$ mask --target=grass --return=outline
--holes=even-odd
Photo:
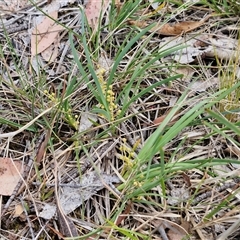
[[[194,10],[205,9],[229,16],[236,16],[237,3],[229,1],[218,2],[210,1],[192,5],[168,1],[167,6],[173,8],[163,16],[144,15],[148,4],[137,1],[126,1],[118,9],[113,3],[109,13],[109,24],[104,25],[105,14],[96,32],[92,32],[81,11],[81,32],[73,30],[69,26],[63,41],[68,42],[70,54],[62,61],[43,66],[39,57],[34,71],[30,61],[24,63],[28,52],[18,50],[5,30],[5,40],[1,40],[0,49],[2,74],[0,80],[1,115],[0,119],[1,133],[1,154],[25,161],[26,155],[38,157],[42,153],[41,162],[35,163],[34,176],[29,175],[26,190],[21,191],[2,218],[1,235],[6,238],[16,237],[52,239],[63,234],[61,220],[53,218],[46,220],[38,215],[45,203],[55,204],[61,197],[61,186],[55,191],[54,186],[68,183],[73,179],[86,179],[87,173],[94,171],[101,177],[105,173],[119,178],[121,182],[117,184],[105,183],[104,187],[97,191],[88,186],[93,193],[77,208],[67,215],[72,218],[65,221],[77,229],[79,237],[70,239],[159,239],[167,234],[168,239],[221,239],[237,239],[238,231],[229,231],[239,212],[239,202],[237,177],[239,169],[239,84],[237,74],[223,71],[227,68],[237,69],[237,61],[221,61],[217,58],[205,59],[191,65],[197,72],[196,80],[209,76],[208,80],[217,73],[220,80],[220,87],[197,92],[193,91],[188,83],[183,81],[184,75],[173,73],[172,68],[184,67],[175,62],[167,63],[165,58],[186,46],[182,45],[162,50],[158,47],[162,37],[149,32],[155,22],[143,30],[127,24],[129,18],[147,17],[154,22],[156,17],[167,23],[173,15],[179,20],[192,21],[191,16],[185,14]],[[38,146],[36,139],[44,132],[48,133],[46,150]],[[14,214],[14,207],[23,204],[27,211],[16,215],[11,223],[6,219]],[[151,124],[157,117],[165,115],[158,127]],[[63,68],[63,72],[50,75],[51,71],[59,67]],[[26,227],[26,221],[31,221],[32,225]],[[179,234],[174,238],[174,228]],[[235,181],[231,188],[226,185]],[[107,29],[107,36],[101,36]],[[207,28],[211,29],[211,22],[209,22]],[[4,197],[3,204],[8,200]],[[225,230],[218,230],[222,226]]]

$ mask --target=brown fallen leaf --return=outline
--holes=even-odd
[[[171,110],[170,108],[167,113],[153,120],[153,124],[154,126],[158,126],[160,124],[164,121],[168,114]],[[179,111],[177,111],[175,116],[172,118],[168,124],[168,125],[172,125],[178,118],[177,113],[178,115]]]
[[[109,0],[100,0],[102,1],[96,0],[88,0],[86,5],[85,10],[86,17],[88,21],[88,23],[93,29],[97,28],[100,16],[104,14],[107,9],[107,8],[109,4]]]
[[[200,21],[185,21],[173,24],[168,23],[164,24],[160,23],[156,24],[150,31],[151,32],[155,32],[159,34],[164,35],[171,36],[178,35],[189,32],[199,27],[205,23],[212,15],[213,14],[209,14],[209,15]],[[147,22],[143,21],[137,21],[129,20],[128,22],[132,25],[136,26],[140,28],[145,28],[149,25]]]
[[[31,39],[31,53],[32,57],[42,52],[50,46],[55,40],[59,34],[60,31],[64,29],[64,27],[60,25],[57,25],[53,19],[57,19],[58,14],[57,10],[53,12],[49,13],[50,19],[47,15],[42,22],[33,29]]]
[[[45,61],[50,63],[54,62],[58,55],[60,43],[59,38],[56,38],[54,42],[47,48],[41,53],[41,55]]]
[[[0,158],[0,193],[1,195],[10,196],[14,192],[15,188],[20,180],[21,179],[21,175],[19,174],[23,174],[24,170],[24,167],[21,161],[14,161],[10,158]]]
[[[14,213],[13,218],[18,217],[24,212],[23,206],[20,204],[19,204],[15,206],[15,210]]]
[[[190,223],[184,220],[183,220],[181,224],[182,225],[173,225],[169,230],[167,234],[169,238],[169,240],[177,240],[188,239],[188,233],[190,233],[191,225]]]
[[[76,228],[73,222],[69,217],[65,215],[61,208],[58,205],[57,207],[57,211],[58,221],[61,233],[65,237],[77,237],[78,235],[77,229]]]
[[[153,123],[154,125],[158,125],[163,122],[167,115],[163,115],[159,117],[155,119],[154,119]]]
[[[122,214],[117,217],[119,218],[117,218],[115,223],[117,227],[118,226],[121,224],[121,223],[127,216],[130,212],[131,210],[132,205],[131,202],[128,202],[128,203],[125,210],[124,210]]]

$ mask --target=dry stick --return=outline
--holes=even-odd
[[[158,230],[160,234],[162,239],[165,240],[169,240],[169,239],[162,225],[158,227]]]
[[[216,239],[219,240],[223,240],[228,239],[229,236],[233,233],[239,229],[240,224],[240,220],[239,218],[236,222],[231,225],[231,227],[230,227]]]
[[[26,217],[29,227],[31,233],[32,239],[35,239],[34,233],[31,222],[28,215],[26,208],[25,208],[23,200],[21,198],[21,202],[24,212],[26,216]]]
[[[233,181],[235,182],[232,182],[226,183],[221,186],[216,188],[214,191],[219,192],[221,192],[229,188],[233,188],[233,187],[237,186],[240,181],[240,178],[234,178]],[[204,193],[198,196],[192,201],[191,205],[195,205],[205,199],[212,196],[213,194],[212,195],[212,190],[209,191]]]

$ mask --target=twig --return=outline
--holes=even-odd
[[[21,202],[24,212],[25,213],[28,224],[31,234],[32,239],[35,239],[34,233],[31,222],[29,218],[28,214],[24,205],[24,203],[22,199],[21,198]]]
[[[239,182],[240,184],[240,178],[233,178],[234,182],[232,182],[226,183],[219,187],[216,187],[214,191],[219,192],[221,192],[229,188],[232,188],[238,185]],[[191,205],[195,205],[205,199],[212,196],[213,194],[211,189],[210,191],[208,191],[198,196],[192,201]]]
[[[158,228],[158,230],[160,234],[162,239],[165,240],[169,240],[169,239],[162,225],[161,224]]]
[[[216,239],[218,240],[222,240],[229,239],[228,237],[233,233],[239,229],[240,223],[240,218],[234,223],[225,231]]]

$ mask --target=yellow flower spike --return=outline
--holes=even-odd
[[[120,109],[116,111],[118,112],[115,114],[120,115],[121,114],[121,110]]]
[[[135,154],[134,152],[129,152],[129,157],[133,158]]]
[[[141,139],[138,139],[133,146],[133,151],[135,151],[139,145],[141,141]]]
[[[134,181],[133,184],[134,186],[139,187],[139,185],[140,185],[138,181]]]
[[[133,163],[131,162],[129,162],[128,165],[131,169],[133,167]]]

